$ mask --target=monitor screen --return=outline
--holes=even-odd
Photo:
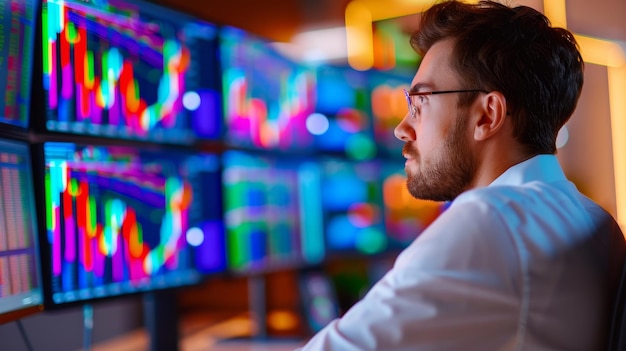
[[[178,150],[151,150],[117,146],[76,145],[72,143],[46,142],[43,147],[45,162],[45,183],[46,241],[44,246],[47,256],[44,278],[46,307],[75,302],[198,283],[205,274],[221,272],[225,269],[225,246],[223,232],[219,157],[211,154],[193,154]]]
[[[372,159],[376,154],[376,146],[374,142],[370,107],[369,78],[367,72],[358,71],[347,66],[320,66],[316,71],[317,95],[315,110],[316,114],[309,118],[309,126],[315,136],[315,141],[317,149],[323,152],[339,153],[352,159],[361,160]]]
[[[223,168],[224,205],[229,265],[234,271],[260,272],[278,268],[317,264],[324,258],[322,215],[319,192],[320,180],[319,167],[315,162],[263,156],[231,150],[224,153]]]
[[[403,88],[409,91],[413,73],[405,73],[399,70],[393,71],[382,71],[372,70],[368,72],[371,100],[371,109],[373,118],[374,134],[379,153],[382,157],[396,157],[400,163],[403,144],[400,140],[395,137],[394,132],[395,127],[400,123],[408,111],[406,99],[403,92]]]
[[[0,138],[0,323],[4,323],[40,310],[43,303],[42,290],[40,283],[39,258],[37,231],[37,219],[33,185],[32,167],[29,146],[25,143]]]
[[[23,128],[29,127],[29,118],[31,87],[35,23],[39,0],[2,0],[0,4],[0,122]]]
[[[279,54],[268,42],[241,30],[231,27],[222,27],[220,34],[220,51],[222,72],[224,117],[225,121],[225,138],[228,143],[252,149],[273,150],[308,151],[313,147],[313,136],[307,128],[307,118],[314,112],[315,78],[313,69],[298,64]]]
[[[389,243],[384,229],[382,202],[382,191],[380,181],[380,164],[376,161],[352,161],[337,158],[322,160],[322,203],[324,214],[324,228],[328,255],[334,255],[344,253],[350,253],[370,255],[382,253],[387,250]]]
[[[163,7],[133,0],[126,1],[116,0],[43,0],[42,13],[43,63],[43,84],[47,109],[46,128],[50,131],[144,140],[177,144],[187,144],[199,139],[216,139],[221,137],[221,113],[219,88],[220,80],[217,55],[217,28],[212,25]]]
[[[390,247],[401,249],[407,246],[448,207],[448,202],[437,202],[417,199],[412,196],[408,191],[406,183],[407,178],[404,169],[404,164],[400,161],[396,163],[390,161],[385,163],[382,171],[383,187],[384,217],[385,229],[390,242]]]

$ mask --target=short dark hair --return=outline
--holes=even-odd
[[[420,55],[424,55],[435,42],[451,38],[455,41],[452,62],[464,85],[461,89],[482,89],[501,92],[507,99],[507,109],[513,120],[514,136],[531,154],[556,153],[556,137],[560,129],[572,115],[579,99],[583,83],[584,63],[573,34],[566,29],[551,27],[548,17],[527,6],[510,7],[491,1],[481,1],[475,5],[453,0],[438,3],[423,13],[419,28],[411,37],[411,45]],[[469,104],[460,100],[459,104]]]

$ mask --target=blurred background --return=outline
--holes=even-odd
[[[0,81],[5,82],[4,116],[0,120],[0,162],[3,185],[0,245],[0,338],[3,350],[207,350],[294,347],[353,304],[390,268],[397,253],[415,238],[448,204],[412,200],[405,190],[401,146],[391,131],[407,110],[401,90],[409,84],[421,59],[408,46],[408,38],[431,0],[295,0],[241,1],[1,0]],[[586,62],[585,83],[576,113],[560,133],[558,156],[568,177],[586,194],[614,215],[626,230],[626,39],[626,2],[619,0],[513,0],[506,3],[530,6],[544,12],[554,24],[574,31]]]

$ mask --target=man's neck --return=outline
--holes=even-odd
[[[486,187],[511,167],[532,158],[536,154],[531,154],[526,151],[517,143],[501,143],[493,142],[485,144],[479,152],[477,168],[474,179],[470,188]]]

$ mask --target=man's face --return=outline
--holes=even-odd
[[[430,95],[413,98],[419,106],[414,116],[407,114],[395,130],[396,137],[405,142],[402,155],[406,158],[405,169],[408,178],[407,185],[409,192],[416,198],[439,201],[451,200],[469,188],[476,172],[477,162],[471,150],[468,109],[457,108],[458,93],[447,94]],[[412,83],[412,91],[435,91],[463,89],[450,63],[453,41],[447,40],[436,43],[425,55]]]

